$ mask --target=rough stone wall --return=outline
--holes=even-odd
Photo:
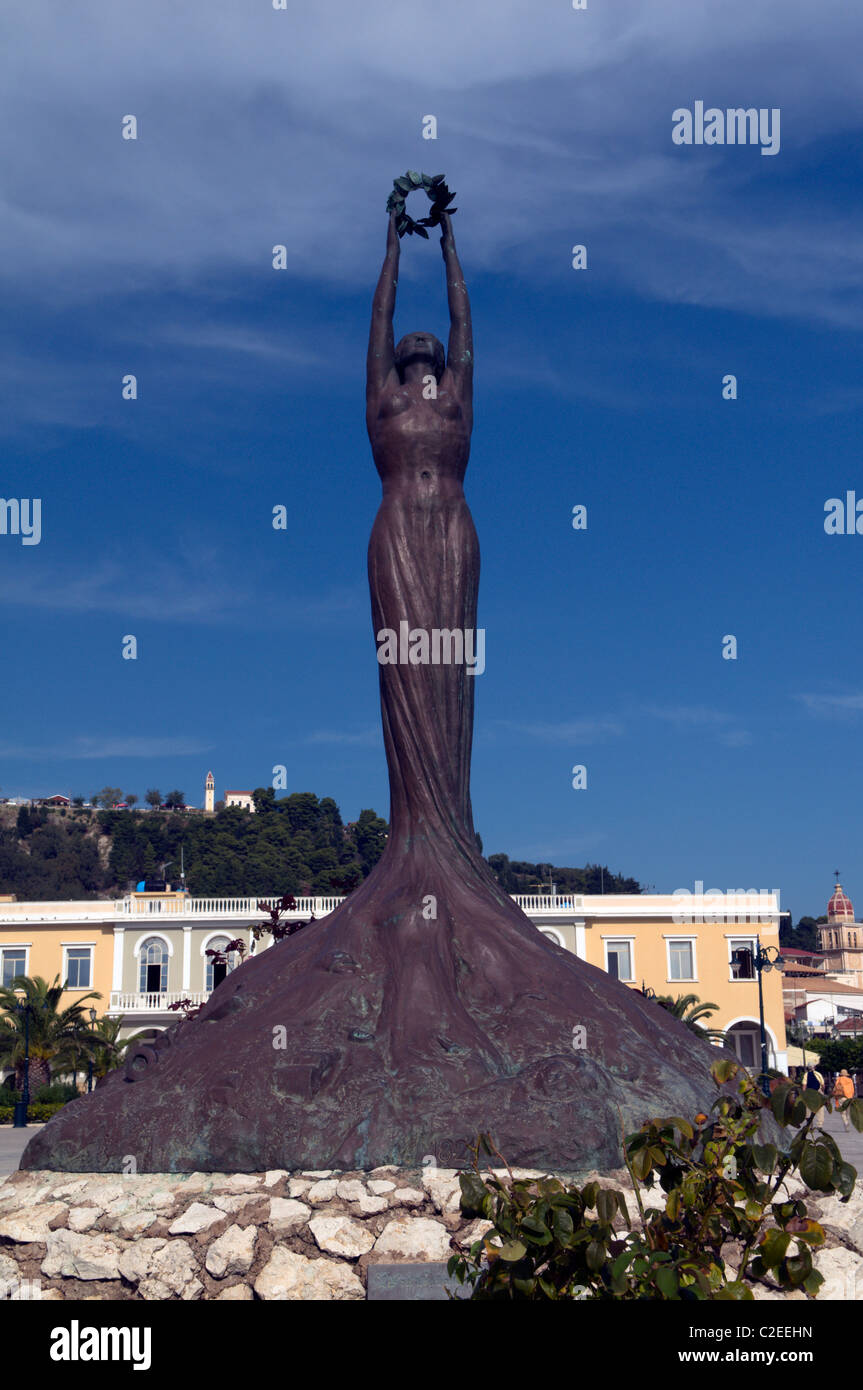
[[[309,1172],[293,1174],[280,1170],[254,1175],[222,1174],[71,1175],[52,1172],[17,1172],[0,1184],[0,1291],[15,1297],[23,1282],[39,1281],[42,1300],[359,1300],[365,1298],[367,1269],[371,1263],[441,1261],[488,1229],[488,1222],[464,1219],[459,1210],[459,1186],[455,1170],[411,1170],[385,1166],[366,1173]],[[863,1195],[856,1195],[844,1206],[831,1196],[808,1204],[828,1230],[827,1248],[817,1253],[816,1264],[828,1280],[820,1298],[863,1299]],[[636,1207],[626,1172],[587,1175],[624,1189],[634,1219]],[[791,1195],[801,1195],[803,1185],[791,1179]],[[761,1288],[756,1297],[786,1297]],[[516,1169],[516,1176],[540,1176]]]

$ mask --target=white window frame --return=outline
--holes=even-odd
[[[23,971],[17,972],[18,974],[29,975],[29,960],[31,947],[32,943],[18,942],[3,942],[0,946],[0,985],[2,985],[4,970],[4,962],[3,957],[6,951],[24,951],[25,959]]]
[[[635,961],[635,935],[611,934],[601,936],[604,947],[605,972],[609,974],[609,947],[619,945],[629,945],[631,977],[627,978],[620,976],[616,977],[623,983],[635,983],[637,976]]]
[[[95,943],[85,942],[62,943],[63,957],[63,970],[62,977],[64,988],[73,991],[86,992],[93,989],[94,971],[94,957]],[[77,985],[71,986],[67,984],[69,972],[68,967],[68,954],[70,950],[87,951],[89,958],[89,967],[90,983],[84,986]]]
[[[666,971],[667,983],[673,984],[699,982],[697,955],[697,935],[666,935],[665,939],[666,945]],[[689,977],[674,978],[671,974],[671,946],[683,944],[689,945],[691,949],[692,973]]]
[[[152,932],[142,937],[136,945],[134,955],[136,960],[137,982],[138,987],[135,993],[142,994],[165,994],[169,993],[170,975],[170,964],[172,955],[171,944],[163,935],[157,932]],[[166,957],[163,961],[160,968],[164,971],[165,987],[153,991],[141,987],[142,961],[142,954],[143,946],[149,941],[157,941],[162,946]]]
[[[748,945],[754,960],[758,947],[758,936],[748,936],[741,934],[726,934],[726,939],[728,943],[728,958],[729,982],[741,984],[751,984],[757,982],[757,972],[753,962],[753,974],[749,977],[735,977],[733,971],[732,952],[736,943]]]
[[[207,949],[218,949],[213,943],[223,940],[227,943],[238,938],[231,935],[230,931],[222,929],[208,934],[201,943],[200,952],[203,962],[203,980],[202,987],[205,992],[212,992],[213,986],[211,982],[214,962],[206,956]],[[237,958],[234,966],[228,966],[227,974],[231,973],[240,963],[241,958],[239,951],[230,953]]]

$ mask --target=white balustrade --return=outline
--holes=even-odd
[[[120,991],[111,991],[109,1013],[136,1012],[167,1012],[171,1004],[184,1000],[189,1000],[193,1006],[202,1005],[209,997],[209,991],[132,992]]]

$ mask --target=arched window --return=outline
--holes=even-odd
[[[231,952],[227,957],[226,962],[215,962],[211,956],[205,956],[206,965],[205,970],[205,988],[209,993],[218,986],[224,979],[239,963],[239,957],[237,952]],[[220,936],[210,940],[206,949],[224,953],[229,941],[228,936]]]
[[[158,938],[150,937],[142,943],[140,951],[140,964],[139,987],[141,993],[163,993],[167,991],[168,951],[165,942]]]

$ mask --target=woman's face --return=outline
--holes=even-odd
[[[416,332],[405,335],[396,347],[395,362],[399,374],[403,377],[405,367],[411,362],[426,363],[432,367],[435,377],[439,380],[444,368],[444,353],[442,344],[432,333]]]

